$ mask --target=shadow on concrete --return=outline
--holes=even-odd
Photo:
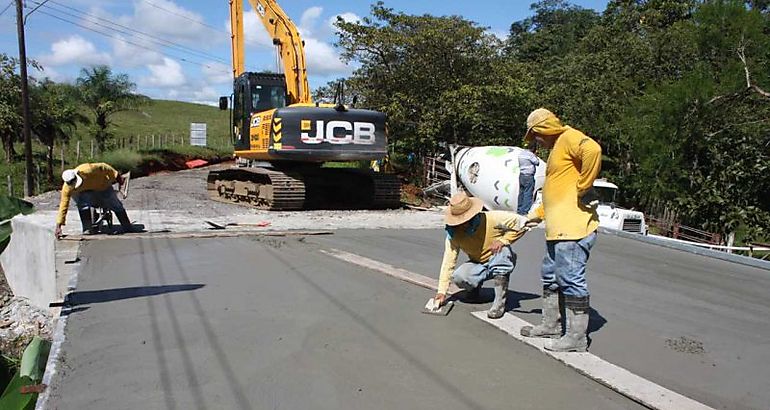
[[[587,332],[589,335],[594,332],[602,328],[607,321],[598,311],[591,307],[589,314],[589,323]]]
[[[461,292],[449,299],[451,300],[455,300],[465,304],[476,305],[491,303],[494,299],[494,288],[482,288],[479,293],[479,298],[476,300],[468,301],[464,300],[466,291]],[[506,304],[506,311],[511,311],[520,307],[520,302],[523,300],[535,299],[540,298],[540,295],[524,292],[520,292],[508,289]]]
[[[77,291],[68,295],[65,305],[70,306],[109,302],[119,300],[158,295],[168,293],[196,290],[206,285],[202,284],[180,284],[177,285],[142,286],[138,287],[120,288],[90,291]]]

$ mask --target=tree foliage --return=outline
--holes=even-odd
[[[55,83],[46,79],[30,88],[31,95],[32,131],[40,142],[46,146],[47,150],[46,158],[47,162],[47,176],[49,183],[54,181],[53,163],[54,157],[54,144],[58,141],[62,142],[68,140],[78,124],[85,124],[89,121],[81,112],[80,106],[77,101],[77,91],[74,87],[67,84]]]
[[[149,102],[147,97],[134,93],[136,86],[126,74],[113,74],[110,67],[102,65],[82,69],[80,75],[76,81],[79,93],[79,97],[82,102],[94,115],[93,127],[92,132],[101,153],[105,150],[107,140],[111,137],[109,130],[111,116],[118,112],[134,109],[139,105]]]
[[[338,45],[346,59],[357,62],[359,67],[348,80],[365,105],[389,114],[390,133],[396,152],[432,152],[444,142],[478,145],[520,143],[527,113],[538,106],[548,106],[567,122],[598,139],[604,151],[603,174],[623,184],[625,205],[643,207],[655,204],[677,212],[681,222],[726,234],[743,225],[748,227],[749,239],[770,234],[770,92],[770,1],[707,0],[611,0],[602,14],[558,0],[542,0],[532,5],[533,16],[512,23],[508,37],[501,41],[473,22],[457,16],[414,16],[394,11],[380,2],[371,7],[371,15],[358,22],[338,21]]]

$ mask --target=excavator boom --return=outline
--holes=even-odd
[[[304,44],[295,25],[274,0],[248,0],[266,30],[270,35],[274,45],[277,46],[286,79],[288,104],[311,103],[310,89],[308,83],[304,49]],[[230,0],[231,27],[232,31],[233,69],[234,79],[245,72],[243,20],[243,0]]]

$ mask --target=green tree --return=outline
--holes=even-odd
[[[647,94],[634,103],[629,111],[626,128],[635,131],[638,140],[634,147],[634,154],[640,161],[633,179],[639,192],[645,192],[644,199],[662,201],[678,211],[682,221],[728,235],[742,225],[746,226],[749,239],[760,237],[770,232],[770,182],[766,176],[770,166],[770,132],[770,95],[767,69],[770,58],[770,39],[767,33],[767,18],[756,9],[749,9],[742,1],[711,1],[700,5],[692,17],[698,55],[697,64],[680,79],[652,87]]]
[[[20,108],[21,101],[20,96],[21,90],[19,77],[16,73],[17,65],[17,60],[0,52],[0,139],[2,143],[6,161],[10,163],[15,155],[13,144],[18,138],[19,130],[21,128],[22,120],[20,113]]]
[[[111,136],[109,129],[111,116],[117,112],[131,110],[149,101],[147,97],[134,93],[136,86],[126,74],[113,74],[109,67],[104,65],[81,69],[81,73],[76,82],[79,92],[80,99],[83,103],[94,115],[94,127],[92,131],[100,152],[105,151],[107,141]]]
[[[360,97],[361,104],[388,114],[391,140],[396,151],[402,153],[414,152],[419,154],[434,152],[444,143],[482,143],[490,141],[512,141],[513,136],[523,135],[523,120],[513,121],[515,117],[524,113],[529,105],[528,96],[520,65],[508,66],[502,61],[502,42],[477,24],[457,16],[434,17],[429,15],[415,16],[394,11],[379,2],[371,7],[371,15],[358,22],[337,21],[339,39],[337,43],[345,59],[357,61],[361,65],[347,82]],[[507,74],[522,73],[521,77]]]
[[[76,99],[76,90],[68,84],[58,84],[46,79],[30,89],[33,118],[32,125],[32,130],[40,142],[46,146],[47,178],[50,183],[54,182],[53,162],[54,158],[54,146],[57,141],[68,141],[78,124],[88,124],[88,119],[81,112]]]

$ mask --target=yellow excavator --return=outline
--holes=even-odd
[[[401,183],[395,175],[354,168],[324,168],[321,164],[331,161],[368,161],[382,159],[387,155],[386,115],[380,112],[351,108],[343,104],[341,87],[336,104],[313,103],[310,96],[303,42],[295,25],[274,0],[248,0],[273,40],[283,66],[283,74],[246,72],[245,67],[243,12],[243,0],[230,0],[232,54],[234,85],[232,115],[232,136],[237,165],[233,168],[213,171],[208,175],[207,188],[212,199],[272,210],[325,209],[370,209],[399,207]],[[228,109],[229,97],[220,97],[220,109]]]

